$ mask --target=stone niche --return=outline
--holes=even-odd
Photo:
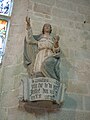
[[[59,109],[63,102],[65,89],[65,84],[63,83],[61,83],[55,79],[50,78],[46,77],[41,77],[30,79],[32,78],[24,77],[21,81],[20,91],[19,100],[19,107],[20,109],[24,109],[29,112],[41,112],[42,114],[42,111],[49,111],[47,112],[55,111],[59,110]]]

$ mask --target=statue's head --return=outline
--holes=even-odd
[[[46,32],[50,34],[52,32],[52,28],[50,24],[46,23],[46,25],[45,23],[42,30],[42,34],[44,34]]]

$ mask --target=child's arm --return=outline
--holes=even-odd
[[[60,52],[59,41],[59,36],[55,36],[54,40],[54,44],[53,51],[55,53]]]

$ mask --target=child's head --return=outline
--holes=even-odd
[[[54,47],[57,48],[59,47],[59,36],[57,34],[54,38]]]
[[[60,38],[57,34],[54,38],[56,42],[58,42]]]

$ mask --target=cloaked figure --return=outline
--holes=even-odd
[[[54,36],[50,33],[52,33],[52,29],[51,25],[47,23],[45,24],[44,25],[42,29],[42,33],[38,35],[33,35],[30,21],[30,18],[26,17],[26,36],[24,42],[24,65],[27,69],[28,73],[30,77],[41,77],[41,76],[45,77],[49,77],[57,80],[60,81],[60,52],[59,41],[59,37],[58,35]]]

